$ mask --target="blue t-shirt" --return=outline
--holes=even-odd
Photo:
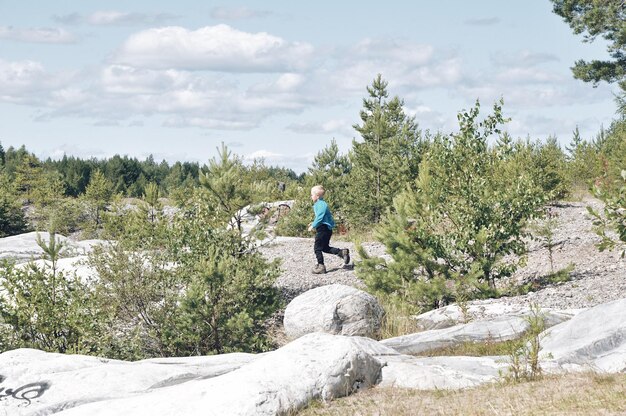
[[[320,198],[314,203],[313,208],[315,214],[315,218],[312,224],[312,228],[317,228],[320,224],[324,224],[328,226],[331,230],[335,227],[335,223],[327,204],[324,200]]]

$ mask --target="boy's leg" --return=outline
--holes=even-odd
[[[324,226],[323,228],[328,231],[324,231],[324,236],[322,240],[323,245],[322,250],[325,253],[336,255],[340,257],[344,260],[344,264],[346,265],[350,263],[350,255],[348,249],[341,249],[333,247],[330,247],[329,243],[332,236],[332,230]]]
[[[329,243],[332,236],[332,230],[325,226],[323,228],[325,229],[324,234],[323,244],[322,251],[325,253],[327,253],[335,255],[339,255],[341,251],[340,249],[334,247],[330,247]]]
[[[327,273],[324,264],[323,251],[324,245],[325,237],[323,230],[324,227],[321,226],[317,229],[314,246],[314,250],[317,262],[317,263],[312,272],[315,274],[322,274]]]
[[[324,246],[324,234],[322,231],[322,226],[321,226],[317,228],[315,240],[314,245],[314,251],[317,262],[317,264],[324,264],[323,252]]]

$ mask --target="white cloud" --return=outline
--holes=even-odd
[[[258,127],[259,123],[257,121],[249,120],[235,120],[219,119],[203,117],[192,117],[192,118],[181,116],[175,116],[167,119],[163,124],[164,127],[180,128],[197,127],[206,129],[225,130],[249,130]]]
[[[497,74],[495,78],[497,82],[508,83],[526,84],[531,83],[549,83],[560,82],[564,80],[563,76],[554,72],[542,70],[535,68],[521,67],[509,68]]]
[[[342,119],[337,119],[335,120],[330,120],[323,122],[308,122],[294,123],[287,126],[287,129],[294,132],[304,134],[316,134],[337,135],[349,137],[353,136],[355,131],[354,130],[351,123]]]
[[[449,87],[458,83],[463,77],[461,61],[454,53],[438,51],[432,46],[410,41],[398,39],[367,39],[349,48],[338,50],[334,53],[332,65],[319,72],[320,80],[328,85],[328,94],[362,94],[378,73],[382,74],[384,79],[388,81],[390,88],[409,90],[422,89],[443,86]]]
[[[29,28],[21,29],[8,26],[0,26],[0,39],[5,39],[29,43],[41,43],[62,44],[75,43],[77,40],[74,35],[62,28]]]
[[[243,32],[222,24],[215,26],[208,26],[193,31],[180,27],[167,27],[150,29],[134,34],[125,41],[118,51],[114,59],[115,62],[132,66],[159,69],[183,69],[237,72],[279,72],[303,69],[312,55],[313,47],[307,43],[291,42],[264,32],[254,33]]]
[[[263,159],[273,159],[280,158],[284,157],[284,155],[265,150],[258,150],[244,156],[245,161],[246,160]]]
[[[147,25],[161,25],[166,22],[177,19],[179,17],[174,15],[165,13],[155,14],[134,13],[115,11],[97,11],[91,14],[85,15],[74,13],[58,16],[53,16],[53,20],[65,24],[87,24],[97,26],[124,26]]]
[[[314,156],[313,154],[299,154],[295,155],[291,154],[282,154],[271,151],[270,150],[260,149],[247,154],[243,156],[244,161],[248,164],[252,163],[255,159],[257,160],[262,159],[266,165],[275,166],[281,166],[295,171],[296,172],[301,172],[305,171],[312,161]]]
[[[236,20],[256,18],[261,18],[266,17],[272,14],[270,11],[264,10],[257,10],[253,9],[243,6],[237,7],[214,7],[211,11],[211,17],[215,19],[228,20]]]
[[[521,50],[523,51],[511,52],[497,52],[492,54],[491,59],[494,65],[506,67],[530,67],[552,62],[559,62],[560,60],[557,55],[550,53],[533,52],[528,50]]]
[[[417,105],[412,107],[408,105],[405,109],[406,114],[415,118],[418,123],[419,127],[433,131],[441,131],[446,132],[456,127],[454,116],[454,114],[449,114],[447,117],[439,111],[434,110],[430,107],[425,105]]]
[[[54,91],[62,91],[70,86],[74,78],[74,73],[61,73],[55,74],[47,72],[41,63],[33,61],[5,61],[0,58],[0,100],[13,103],[33,105],[42,105],[50,102],[52,98],[51,93]],[[58,98],[63,98],[61,93]]]
[[[518,108],[534,109],[539,107],[568,106],[583,102],[588,104],[605,100],[607,91],[590,88],[585,85],[581,85],[574,80],[567,80],[560,83],[532,84],[493,83],[489,82],[460,87],[456,91],[468,100],[480,99],[481,103],[491,103],[504,97],[505,107],[512,106]]]

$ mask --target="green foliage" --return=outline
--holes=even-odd
[[[177,323],[177,337],[187,339],[185,344],[198,350],[218,353],[244,350],[253,351],[267,350],[269,344],[262,323],[279,308],[278,290],[272,286],[278,274],[278,263],[269,264],[237,232],[222,230],[210,227],[214,221],[211,212],[201,200],[192,205],[175,223],[176,253],[177,265],[176,274],[185,280],[187,287],[181,299],[181,319]]]
[[[316,185],[323,185],[326,191],[325,200],[332,208],[337,223],[342,209],[349,183],[351,165],[348,156],[339,154],[339,149],[335,140],[333,139],[330,145],[317,153],[312,164],[308,170],[307,187],[310,188]],[[308,191],[306,196],[308,197]]]
[[[218,151],[218,156],[210,160],[208,168],[200,177],[200,184],[207,192],[208,202],[213,208],[217,217],[224,224],[229,224],[238,230],[241,230],[241,217],[240,210],[251,203],[253,200],[253,195],[252,184],[246,180],[245,169],[240,158],[230,152],[226,146],[222,142],[222,146]]]
[[[607,249],[614,249],[620,245],[607,230],[615,230],[617,233],[617,238],[622,244],[626,242],[626,170],[622,170],[621,177],[621,186],[607,189],[597,186],[594,189],[594,194],[605,202],[604,215],[594,211],[591,207],[587,207],[590,214],[594,216],[594,224],[596,233],[601,237],[601,242],[597,245],[600,251]],[[626,248],[622,252],[622,258],[626,253]]]
[[[101,171],[97,170],[92,175],[83,197],[87,211],[87,221],[85,225],[86,232],[96,232],[102,226],[103,214],[111,201],[113,196],[113,185],[105,176]]]
[[[555,231],[559,223],[558,214],[549,208],[546,208],[544,217],[542,221],[533,224],[533,233],[535,238],[539,239],[544,243],[544,247],[548,250],[550,265],[550,269],[551,273],[554,273],[554,249],[556,246],[555,235]]]
[[[0,238],[25,232],[27,228],[27,224],[17,196],[17,192],[14,185],[9,179],[7,175],[0,169]]]
[[[535,380],[541,376],[542,370],[539,360],[542,347],[541,342],[545,328],[545,316],[542,312],[539,304],[531,304],[530,314],[525,318],[529,327],[524,336],[509,345],[510,349],[508,353],[509,361],[509,366],[506,373],[502,375],[506,381],[517,382]]]
[[[553,11],[564,19],[570,26],[575,34],[584,34],[584,42],[592,42],[596,37],[601,36],[608,42],[607,50],[612,59],[603,61],[595,60],[588,62],[581,60],[577,61],[572,69],[575,78],[597,85],[602,80],[610,83],[617,82],[626,93],[626,24],[626,4],[621,0],[551,0],[553,4]]]
[[[535,179],[542,188],[544,192],[550,199],[557,200],[561,199],[568,195],[570,184],[567,179],[566,156],[559,145],[556,137],[552,136],[547,139],[545,143],[538,144],[534,149],[533,156],[533,167],[535,170]]]
[[[573,187],[580,187],[589,188],[593,180],[601,175],[601,171],[598,156],[598,151],[594,145],[582,139],[577,127],[573,134],[572,140],[566,148],[568,152],[567,175]]]
[[[46,190],[46,185],[43,168],[39,160],[34,155],[26,154],[21,160],[15,171],[15,181],[17,189],[24,199],[26,203],[33,203],[38,195],[39,191]]]
[[[279,219],[275,231],[277,235],[300,237],[311,237],[311,233],[308,231],[308,227],[311,222],[313,214],[309,187],[301,188],[300,192],[288,214]]]
[[[479,107],[478,102],[472,110],[458,114],[460,131],[450,136],[438,136],[419,167],[420,172],[413,188],[409,188],[394,199],[394,211],[386,217],[376,232],[377,238],[384,243],[394,261],[387,262],[379,258],[371,258],[362,250],[363,263],[357,264],[357,271],[365,280],[370,290],[395,295],[422,308],[429,309],[454,299],[461,290],[465,296],[486,296],[494,293],[495,279],[510,275],[523,259],[525,245],[522,239],[527,220],[538,215],[538,208],[546,201],[543,192],[535,183],[532,174],[510,153],[488,149],[487,140],[491,135],[500,133],[500,125],[506,121],[502,116],[500,104],[494,105],[494,113],[478,123]],[[503,257],[508,255],[518,258],[503,261]]]
[[[95,341],[98,337],[95,315],[88,286],[74,275],[68,275],[57,271],[57,262],[63,245],[52,233],[48,244],[38,238],[38,243],[45,253],[46,262],[44,266],[38,266],[32,263],[19,267],[9,263],[2,264],[2,277],[0,285],[4,293],[0,305],[0,315],[4,324],[10,327],[11,331],[3,334],[5,338],[0,344],[4,344],[6,348],[35,348],[53,352],[96,353]]]
[[[397,97],[388,100],[387,83],[380,74],[367,89],[369,96],[363,100],[363,108],[360,113],[361,123],[353,126],[362,137],[362,142],[353,141],[353,147],[349,157],[352,167],[349,177],[349,186],[344,205],[348,224],[352,227],[363,228],[379,222],[386,210],[391,207],[393,198],[409,183],[415,178],[423,149],[420,132],[414,119],[406,115],[403,108],[404,102]]]
[[[96,293],[99,307],[107,313],[112,329],[100,348],[112,356],[134,358],[207,354],[235,351],[260,351],[269,348],[270,343],[263,327],[264,321],[279,307],[279,294],[273,284],[278,272],[277,264],[268,264],[237,231],[224,229],[222,215],[211,208],[204,192],[198,192],[187,206],[170,221],[165,218],[160,207],[112,212],[107,230],[116,243],[96,249],[90,257],[90,264],[98,271],[100,278]]]

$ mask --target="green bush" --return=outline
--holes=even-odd
[[[51,352],[70,353],[98,353],[97,342],[99,331],[97,312],[92,301],[92,294],[87,284],[75,275],[68,275],[57,271],[56,266],[59,253],[63,246],[52,233],[49,244],[38,241],[49,260],[43,268],[31,263],[22,268],[6,262],[1,266],[2,276],[0,286],[4,292],[0,306],[0,316],[5,325],[0,344],[5,348],[35,348]]]
[[[537,215],[546,198],[541,188],[536,185],[532,173],[512,155],[488,147],[487,140],[491,135],[500,133],[499,127],[504,121],[499,104],[494,105],[494,113],[481,122],[477,122],[479,103],[470,111],[459,114],[460,132],[453,135],[436,139],[419,168],[419,175],[414,187],[407,190],[394,199],[394,209],[383,221],[376,231],[377,238],[384,243],[393,261],[369,257],[361,250],[364,260],[357,265],[357,273],[363,277],[370,290],[395,295],[424,309],[429,309],[451,301],[463,293],[463,297],[480,297],[494,295],[495,279],[511,275],[520,262],[526,248],[522,239],[527,220]],[[508,254],[509,260],[503,261]]]

